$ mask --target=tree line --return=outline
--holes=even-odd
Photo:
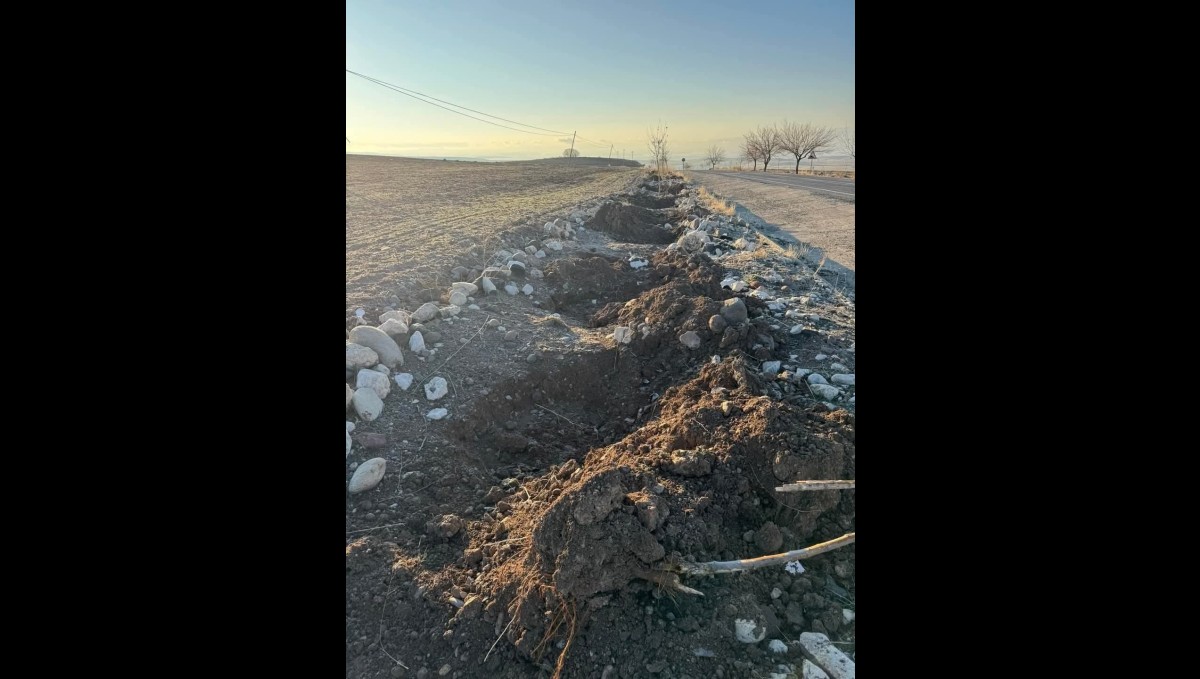
[[[841,134],[834,128],[814,125],[810,123],[791,123],[785,122],[769,126],[761,126],[743,135],[743,142],[740,149],[742,157],[753,162],[755,171],[760,160],[763,164],[763,169],[765,173],[772,158],[785,153],[793,155],[795,162],[795,173],[798,174],[801,159],[816,158],[816,152],[828,149],[840,138],[853,158],[853,133],[847,129]]]

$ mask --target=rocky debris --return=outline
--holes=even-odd
[[[436,304],[432,302],[427,302],[417,309],[412,316],[412,320],[417,322],[424,323],[431,320],[437,316],[438,312],[438,308]]]
[[[381,400],[387,397],[390,392],[390,383],[387,376],[379,372],[369,369],[359,370],[356,379],[356,388],[369,388],[373,390]]]
[[[356,412],[364,421],[372,421],[379,417],[383,409],[383,403],[374,389],[368,387],[364,387],[356,390],[353,397],[353,404]]]
[[[766,634],[766,629],[765,620],[761,621],[757,619],[738,618],[734,620],[735,636],[738,641],[749,644],[757,643],[763,640]]]
[[[728,325],[724,317],[718,314],[713,314],[708,320],[708,326],[711,331],[717,334],[722,334]]]
[[[626,326],[615,326],[613,333],[613,338],[616,343],[621,344],[629,344],[633,338],[633,332],[631,328]]]
[[[768,644],[768,650],[776,654],[785,653],[789,650],[787,644],[778,639],[772,639]]]
[[[774,360],[772,361],[767,361],[763,363],[761,369],[763,374],[773,377],[779,373],[782,365],[781,361]]]
[[[689,349],[696,349],[700,347],[702,340],[696,332],[692,331],[687,331],[679,336],[679,341],[685,345]]]
[[[426,348],[423,333],[419,330],[413,332],[409,339],[409,345],[410,351],[415,352],[413,353],[419,352]]]
[[[395,320],[404,325],[408,325],[410,321],[411,316],[408,312],[392,310],[393,311],[387,311],[379,316],[379,321],[381,326],[391,320]]]
[[[834,362],[829,366],[830,372],[845,373],[849,370],[847,366],[839,362]]]
[[[540,269],[534,268],[530,269],[528,273],[530,278],[537,279],[544,279],[544,272]]]
[[[853,622],[855,618],[855,612],[852,610],[843,608],[842,611],[844,624],[848,624]]]
[[[461,311],[461,307],[453,304],[449,305],[438,310],[442,318],[451,318],[458,315]]]
[[[504,340],[507,342],[515,342],[518,338],[518,331],[514,330],[509,330],[505,332]]]
[[[522,278],[526,275],[527,269],[525,264],[516,260],[509,261],[507,266],[508,270],[508,274],[510,278]]]
[[[347,341],[346,348],[346,368],[349,370],[357,370],[370,367],[374,365],[378,362],[378,355],[374,350],[353,342]]]
[[[819,361],[823,361],[827,359],[828,357],[829,356],[823,353],[819,353],[814,356],[814,360]]]
[[[349,482],[348,490],[352,495],[368,491],[379,485],[386,473],[386,460],[382,458],[372,458],[359,466],[355,471]]]
[[[754,534],[754,541],[756,546],[766,554],[770,554],[778,552],[783,543],[783,537],[781,531],[775,523],[771,522],[767,522],[760,527]]]
[[[814,395],[827,401],[831,401],[838,397],[841,393],[839,389],[828,384],[816,383],[810,383],[809,388]]]
[[[829,679],[829,675],[827,674],[816,665],[807,659],[803,659],[801,671],[801,679]]]
[[[465,528],[465,523],[461,517],[452,514],[442,516],[437,522],[430,523],[431,532],[440,537],[448,539],[457,534]]]
[[[346,387],[346,409],[349,410],[353,397],[354,390],[347,384]]]
[[[468,302],[467,295],[460,291],[454,290],[449,295],[448,301],[451,306],[462,307],[466,306]]]
[[[748,318],[748,311],[744,301],[740,298],[732,298],[723,302],[720,312],[721,316],[731,325],[736,325],[745,322]]]
[[[804,655],[833,679],[853,679],[855,674],[854,662],[832,643],[824,633],[806,632],[799,635],[799,642],[802,648]]]
[[[539,259],[545,258],[547,255],[545,251],[541,249],[538,249],[534,254],[535,257]]]
[[[496,328],[500,325],[500,321],[495,318],[491,318],[486,321],[485,326],[489,328]]]
[[[665,466],[668,471],[686,477],[701,477],[711,474],[715,455],[712,452],[704,449],[696,449],[692,450],[677,450],[672,452],[668,462]]]
[[[350,331],[350,341],[372,349],[378,356],[378,362],[391,367],[403,366],[403,357],[400,348],[388,334],[374,327],[368,326],[357,326]]]
[[[491,278],[481,276],[477,281],[483,291],[484,291],[485,295],[496,293],[497,289],[494,283],[489,279]]]
[[[561,251],[563,248],[561,241],[554,239],[549,239],[543,242],[543,247],[550,250],[555,251]]]
[[[399,320],[393,318],[385,321],[377,328],[391,337],[407,334],[409,330],[408,326]]]
[[[426,417],[431,420],[440,420],[444,418],[448,415],[448,410],[445,408],[435,408],[427,413]]]
[[[855,386],[855,374],[835,374],[831,376],[830,381],[834,384],[846,386]]]
[[[628,261],[631,268],[635,270],[643,268],[649,265],[649,261],[645,258],[641,257],[636,257],[631,255]]]
[[[526,283],[521,290],[526,296],[531,296],[534,291],[533,285]]]
[[[519,288],[513,283],[510,282],[505,284],[505,290],[507,294],[511,295],[515,295],[519,293]]]
[[[351,451],[352,441],[349,430],[346,433],[346,454],[347,459]]]
[[[473,283],[462,281],[454,282],[451,286],[451,292],[456,291],[461,292],[466,296],[472,296],[476,294],[479,288]]]
[[[445,378],[441,377],[434,377],[423,386],[428,400],[435,401],[445,396],[448,392],[448,384]]]
[[[809,384],[828,384],[827,380],[821,375],[814,372],[807,375],[806,379]]]

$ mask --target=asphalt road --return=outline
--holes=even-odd
[[[717,172],[692,170],[699,175],[713,175],[772,185],[783,186],[818,191],[833,198],[853,202],[855,197],[855,186],[854,181],[848,179],[788,174],[790,175],[756,172]]]

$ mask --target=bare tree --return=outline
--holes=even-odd
[[[848,127],[843,129],[839,137],[842,147],[853,159],[855,156],[855,131]]]
[[[782,149],[780,143],[780,136],[779,132],[775,126],[759,126],[759,128],[752,134],[756,141],[759,154],[764,163],[764,167],[763,171],[766,172],[769,163],[773,155],[778,153]]]
[[[785,122],[779,128],[782,150],[792,154],[796,162],[795,173],[798,174],[800,161],[805,158],[815,158],[815,153],[829,147],[837,136],[836,130],[826,127],[814,125],[810,123],[799,124]]]
[[[724,162],[726,158],[724,149],[716,145],[714,145],[709,148],[706,159],[711,165],[714,170],[716,165]]]
[[[651,129],[647,131],[648,143],[648,148],[650,152],[651,159],[660,175],[664,175],[668,167],[669,150],[667,142],[667,129],[663,127],[660,122],[657,128]]]
[[[561,156],[565,157],[572,158],[580,156],[580,151],[573,149],[564,149]]]
[[[757,171],[757,162],[760,156],[757,139],[753,131],[743,136],[745,137],[741,147],[742,158],[753,161],[753,171]]]

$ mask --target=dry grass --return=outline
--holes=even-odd
[[[732,217],[735,213],[735,208],[733,203],[717,197],[710,193],[706,188],[702,186],[698,189],[697,196],[699,201],[702,206],[714,213]]]

